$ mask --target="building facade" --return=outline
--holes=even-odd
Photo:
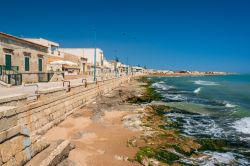
[[[48,54],[47,52],[48,58],[48,65],[51,62],[56,61],[63,60],[64,56],[64,53],[60,52],[59,49],[59,45],[60,47],[59,43],[54,42],[46,39],[40,38],[24,38],[22,39],[27,40],[31,42],[36,43],[40,45],[46,46],[48,49]]]
[[[8,84],[20,84],[23,82],[38,82],[39,78],[38,73],[42,73],[47,71],[47,65],[48,57],[47,55],[48,51],[48,47],[43,45],[39,44],[20,38],[4,33],[0,32],[0,80]]]
[[[103,61],[103,75],[106,77],[114,76],[114,69],[113,64],[109,61],[105,59]]]
[[[60,51],[71,54],[79,56],[79,57],[87,59],[87,63],[85,64],[81,64],[85,67],[81,67],[87,70],[83,72],[84,74],[92,76],[94,75],[94,55],[95,49],[93,48],[60,48]],[[97,76],[102,76],[103,74],[104,64],[103,66],[104,56],[103,52],[101,49],[97,48],[96,51],[96,71]]]

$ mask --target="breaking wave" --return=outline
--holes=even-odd
[[[185,163],[195,165],[207,166],[222,165],[248,165],[250,164],[249,161],[245,160],[243,156],[242,155],[230,152],[222,153],[209,151],[205,151],[202,156],[203,157],[193,158],[194,157],[183,159],[182,161]]]
[[[243,118],[235,122],[234,123],[232,127],[236,129],[236,131],[240,132],[244,134],[250,134],[250,117],[246,117],[244,118]]]
[[[235,105],[231,103],[227,102],[229,101],[224,101],[223,104],[225,104],[225,107],[230,108],[234,108],[238,105]]]
[[[237,106],[229,103],[228,103],[224,106],[228,108],[233,108]]]
[[[168,85],[162,83],[165,83],[163,82],[156,82],[158,83],[153,83],[152,86],[153,87],[158,89],[165,90],[173,89],[175,87],[171,86]]]
[[[198,85],[211,86],[220,85],[218,83],[210,81],[197,80],[193,82]]]
[[[178,122],[181,118],[182,128],[184,133],[188,135],[195,136],[202,136],[220,138],[225,134],[223,129],[219,127],[215,121],[209,117],[204,115],[197,114],[197,115],[188,114],[176,113],[169,113],[165,115],[172,118],[171,119],[175,122]]]
[[[163,95],[165,99],[173,101],[186,101],[187,99],[188,98],[179,94],[165,94]]]

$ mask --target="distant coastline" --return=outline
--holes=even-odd
[[[161,77],[166,76],[166,77],[169,76],[218,76],[229,75],[233,75],[237,73],[220,72],[197,72],[193,73],[183,72],[177,72],[171,73],[165,72],[167,73],[149,73],[146,75],[151,76],[155,76],[159,77],[163,76]]]

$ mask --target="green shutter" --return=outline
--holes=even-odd
[[[6,70],[11,70],[12,63],[11,60],[11,55],[6,54],[5,57],[5,62]]]
[[[29,71],[30,69],[30,60],[29,62],[30,58],[29,57],[25,57],[25,71]]]
[[[42,71],[42,60],[43,59],[39,58],[38,63],[38,69],[41,73]]]

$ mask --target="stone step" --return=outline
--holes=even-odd
[[[25,166],[35,166],[33,165],[40,166],[53,166],[57,165],[63,161],[67,158],[71,149],[73,149],[73,147],[71,143],[67,140],[61,140],[57,141],[51,142],[50,146],[38,154],[34,157],[27,163],[26,162]]]
[[[4,87],[8,88],[12,86],[11,84],[8,84],[1,80],[0,81],[0,87]]]

